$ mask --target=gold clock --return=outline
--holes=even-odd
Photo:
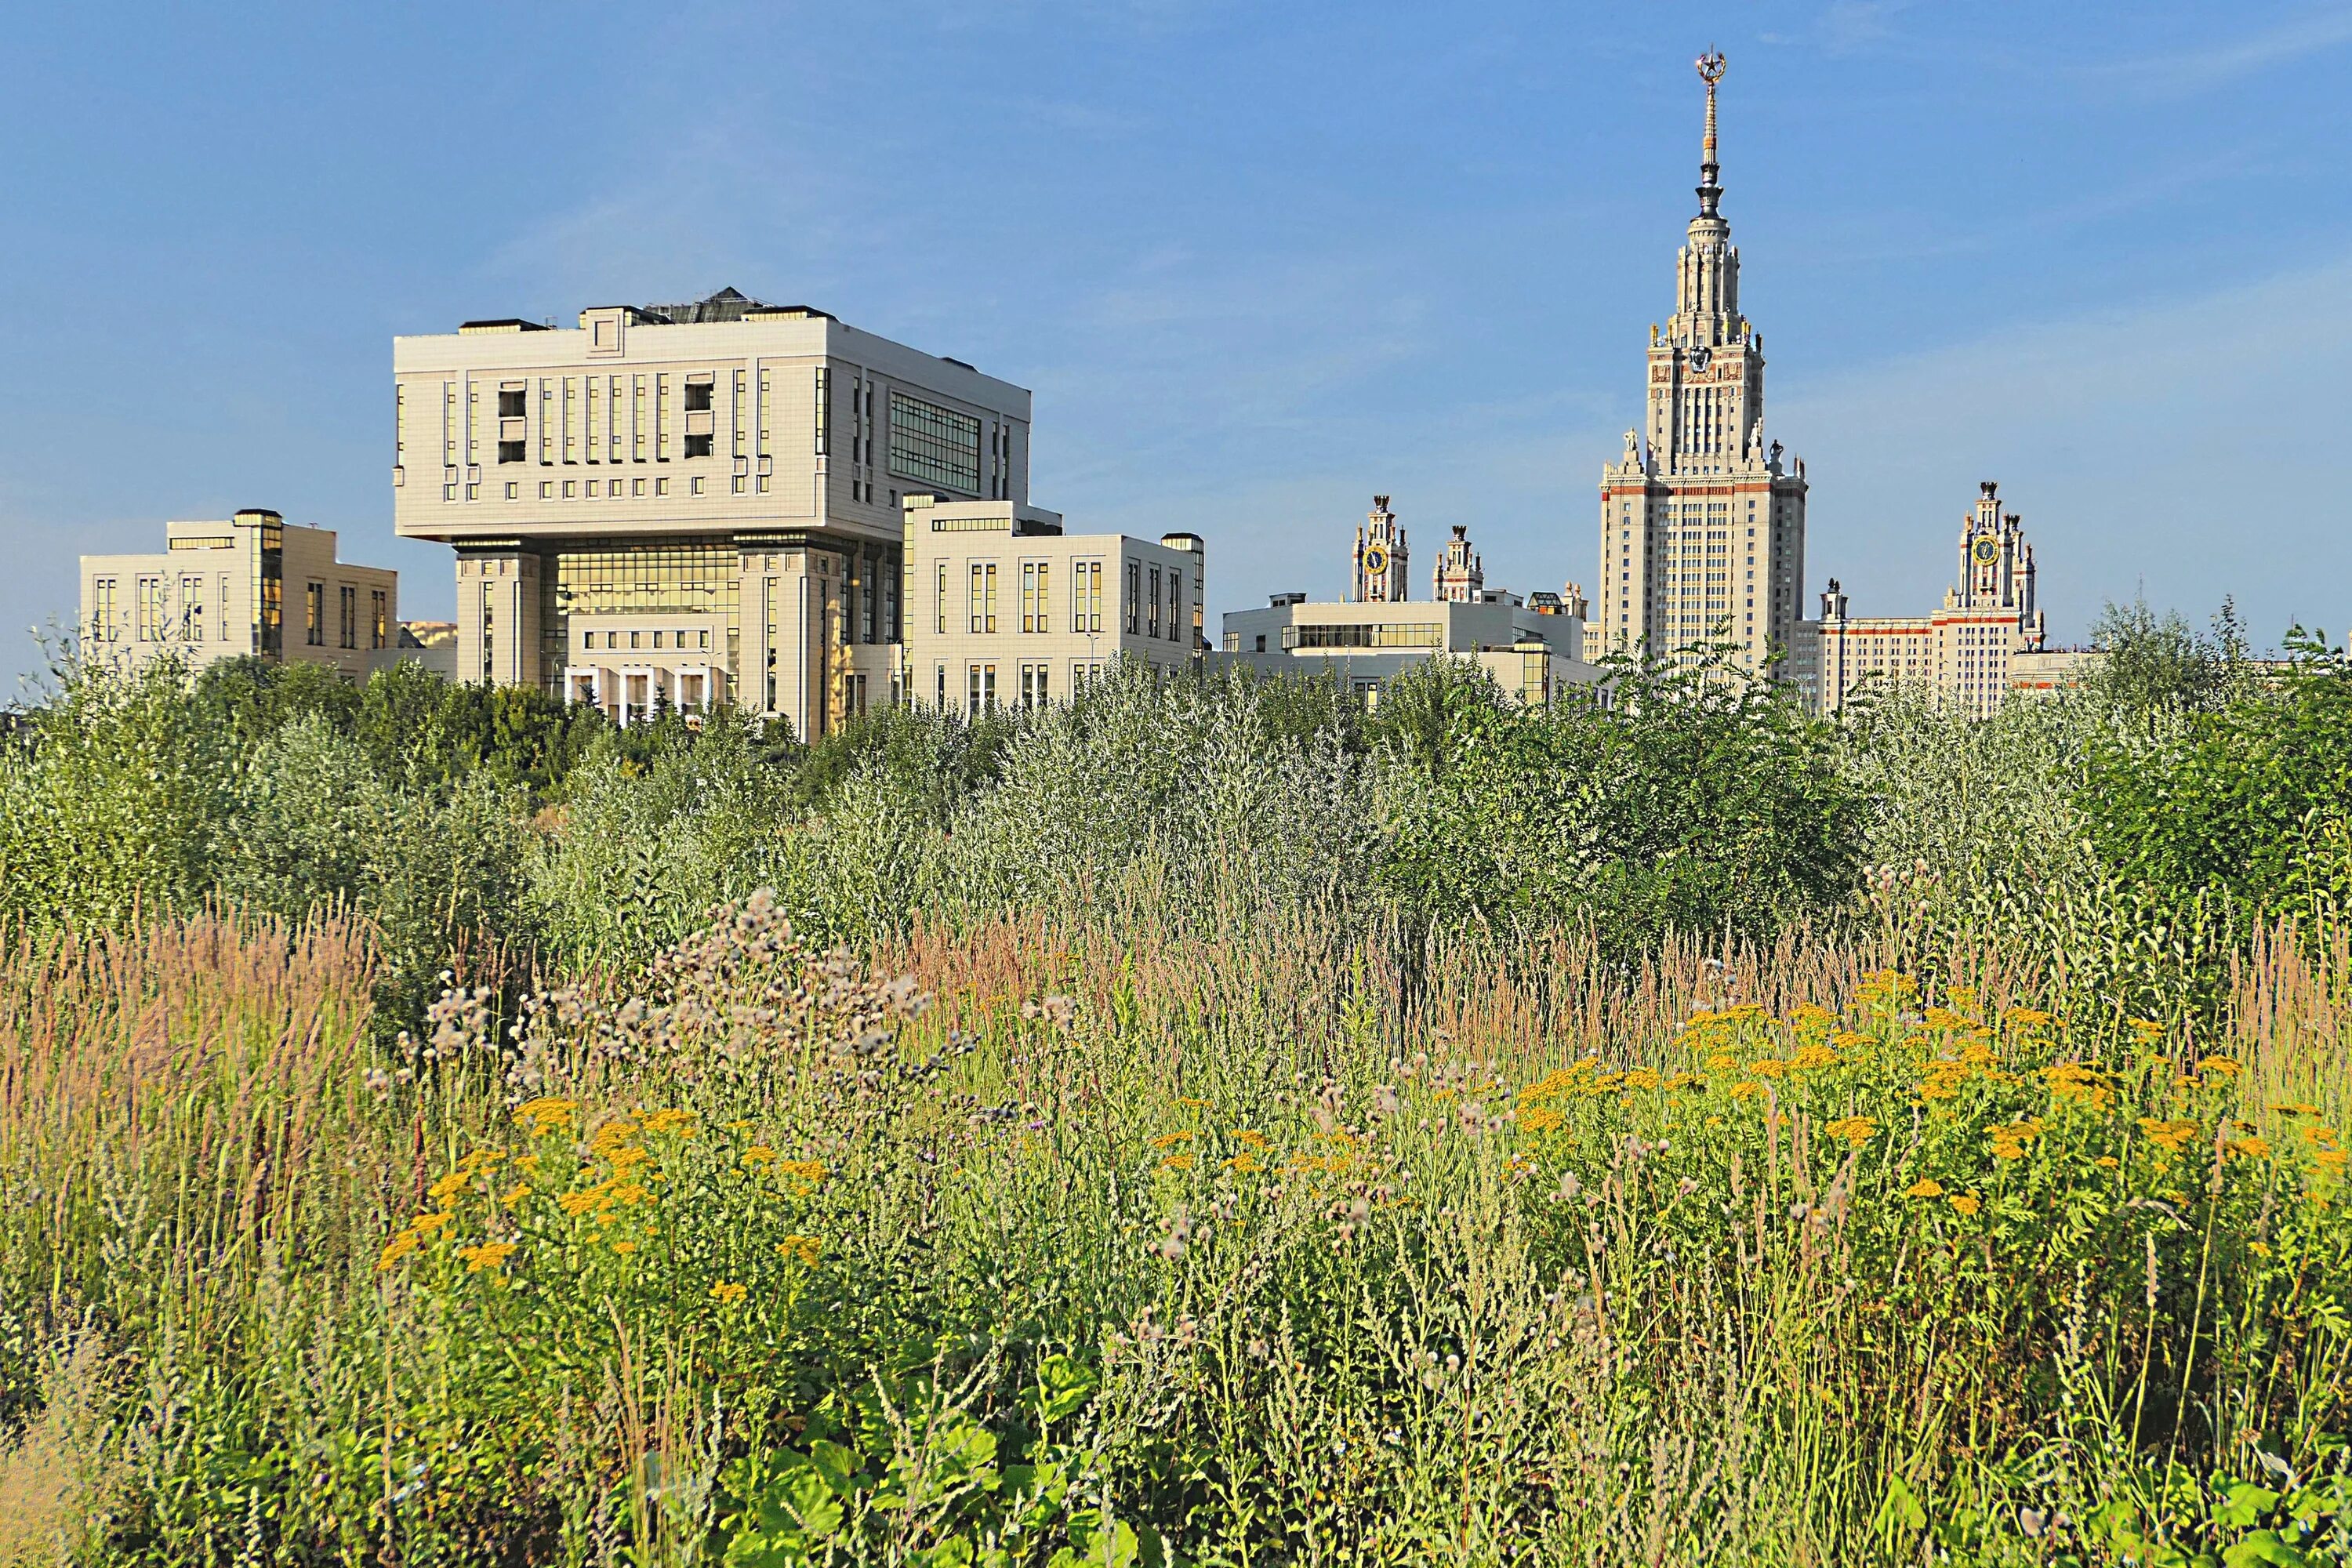
[[[1979,564],[1992,564],[1997,558],[1998,547],[1996,541],[1989,535],[1980,535],[1975,541],[1972,549],[1973,559]]]

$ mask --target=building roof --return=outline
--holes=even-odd
[[[797,312],[812,317],[831,320],[830,314],[808,306],[775,306],[744,295],[730,285],[702,300],[685,303],[647,305],[636,308],[638,314],[646,321],[675,324],[737,321],[755,314]]]

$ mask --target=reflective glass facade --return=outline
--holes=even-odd
[[[625,540],[585,542],[548,552],[548,569],[542,574],[541,636],[548,670],[561,670],[572,643],[570,619],[572,616],[685,614],[722,617],[730,652],[739,644],[740,571],[737,546],[728,538],[671,538],[646,544]]]
[[[981,484],[981,419],[893,390],[890,396],[889,469],[895,476],[978,497]]]

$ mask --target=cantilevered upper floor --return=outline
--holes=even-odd
[[[688,305],[593,307],[565,329],[512,318],[466,322],[454,332],[394,338],[394,514],[398,533],[459,543],[550,537],[811,531],[896,542],[903,493],[957,499],[1027,501],[1031,394],[954,359],[929,354],[851,327],[813,307],[768,305],[729,289]]]

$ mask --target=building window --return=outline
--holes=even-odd
[[[339,586],[338,600],[338,620],[339,646],[347,649],[355,649],[357,646],[357,590],[355,586],[345,584]]]
[[[200,576],[183,576],[180,581],[181,612],[182,616],[181,635],[184,641],[200,643],[205,640],[204,615],[205,609],[204,579]]]
[[[1155,639],[1159,638],[1161,619],[1160,600],[1162,573],[1160,567],[1153,566],[1149,570],[1149,608],[1148,635]]]
[[[996,630],[996,567],[994,563],[972,563],[970,568],[969,601],[969,631],[973,634],[993,634]]]
[[[709,378],[698,381],[689,380],[685,388],[685,411],[688,413],[712,412],[714,384]]]
[[[1048,630],[1049,601],[1048,583],[1050,562],[1036,561],[1022,563],[1022,589],[1021,628],[1024,633],[1044,633]]]
[[[1083,561],[1075,563],[1073,632],[1080,633],[1098,633],[1102,630],[1103,564],[1100,561]]]
[[[994,663],[972,663],[968,668],[968,714],[975,716],[994,708],[996,671]]]
[[[1168,575],[1168,636],[1171,642],[1184,642],[1182,632],[1181,572],[1172,569]]]
[[[93,585],[93,607],[91,635],[96,641],[117,641],[115,620],[116,613],[117,580],[111,577],[97,578]]]
[[[934,633],[944,637],[948,619],[949,566],[944,560],[936,564],[935,621]]]
[[[1127,635],[1136,635],[1139,630],[1141,604],[1141,567],[1139,562],[1131,559],[1127,562],[1127,576],[1124,617],[1124,629]]]
[[[1044,662],[1024,663],[1021,668],[1020,702],[1024,710],[1033,712],[1045,707],[1048,700],[1049,665]]]
[[[306,643],[310,646],[324,646],[324,584],[314,582],[306,585]]]
[[[976,496],[980,493],[981,419],[893,390],[890,399],[889,469],[895,476]]]
[[[690,479],[690,494],[699,496],[705,493],[705,479],[699,475]],[[690,449],[687,455],[690,457],[697,455]]]

